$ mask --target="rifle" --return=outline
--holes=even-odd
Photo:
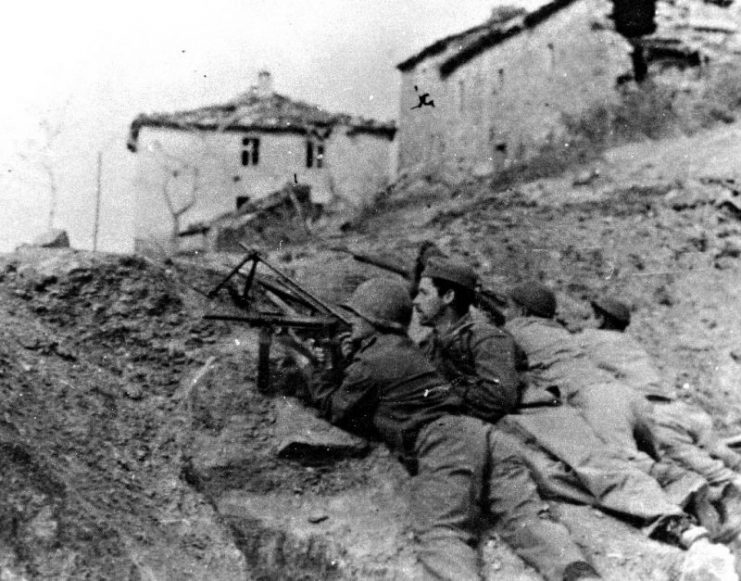
[[[374,266],[394,273],[400,275],[406,279],[411,281],[411,274],[410,270],[394,261],[389,260],[373,255],[356,252],[344,246],[335,246],[330,248],[332,250],[349,254],[353,257],[356,261]]]
[[[343,246],[334,246],[329,249],[349,254],[358,262],[369,264],[402,276],[411,283],[410,291],[415,295],[419,282],[419,278],[424,268],[424,261],[431,256],[444,256],[432,242],[425,241],[419,249],[419,255],[414,268],[407,268],[394,261],[388,260],[375,255],[360,253]],[[507,321],[501,309],[507,305],[507,297],[497,291],[481,286],[476,293],[476,306],[488,314],[496,326],[502,326]]]
[[[268,392],[270,384],[270,374],[269,359],[273,336],[287,334],[290,340],[282,342],[287,346],[310,360],[315,360],[313,353],[304,345],[297,332],[302,332],[331,347],[330,356],[334,359],[338,348],[334,339],[342,330],[351,326],[350,320],[336,308],[313,294],[269,262],[258,252],[239,243],[247,252],[246,256],[237,264],[217,286],[206,294],[212,299],[224,288],[229,289],[234,305],[248,312],[242,316],[212,314],[203,316],[209,320],[223,320],[243,323],[259,329],[258,350],[258,368],[257,387],[259,392]],[[281,312],[261,312],[253,310],[250,295],[253,285],[261,286],[267,299]],[[246,280],[241,294],[235,292],[227,283],[238,274]],[[257,272],[258,263],[263,265],[277,275],[278,279],[271,279]],[[310,311],[310,316],[301,314],[298,308]],[[246,275],[242,270],[249,262],[252,262]]]

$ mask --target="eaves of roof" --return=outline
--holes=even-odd
[[[412,57],[399,64],[397,68],[403,72],[410,70],[424,60],[445,52],[453,42],[460,41],[460,45],[457,52],[446,59],[438,66],[442,77],[447,77],[458,68],[483,52],[524,31],[535,27],[555,14],[562,9],[572,4],[578,0],[552,0],[537,9],[523,15],[498,23],[488,23],[442,39],[427,47]]]
[[[291,133],[306,135],[315,134],[321,137],[327,137],[336,126],[347,126],[347,134],[370,134],[392,139],[397,131],[393,122],[383,122],[342,114],[332,114],[317,107],[276,94],[265,96],[258,96],[253,90],[225,104],[208,106],[192,110],[172,113],[141,114],[134,119],[130,126],[127,148],[132,152],[136,152],[139,134],[143,126],[185,131],[240,132]]]

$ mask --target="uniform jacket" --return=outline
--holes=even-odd
[[[710,483],[722,483],[731,481],[735,476],[733,470],[741,470],[741,457],[722,443],[713,429],[711,417],[701,408],[676,400],[674,391],[668,386],[649,354],[636,340],[623,332],[593,329],[577,334],[579,343],[595,364],[611,373],[622,382],[630,386],[643,395],[654,400],[652,412],[653,430],[660,452],[682,466],[700,474]]]
[[[433,332],[421,345],[428,359],[452,385],[467,407],[466,412],[492,422],[513,411],[519,403],[522,387],[522,379],[519,371],[527,366],[524,354],[517,346],[510,334],[480,319],[475,319],[469,312],[444,333]]]
[[[665,384],[663,377],[648,353],[636,340],[626,333],[617,331],[597,329],[587,329],[574,336],[581,348],[597,366],[613,375],[617,379],[646,396],[656,396],[673,397],[673,393]]]
[[[349,430],[380,438],[393,450],[405,458],[410,455],[418,432],[425,425],[445,415],[459,413],[461,401],[453,394],[451,387],[436,371],[409,337],[401,334],[377,333],[364,341],[340,377],[333,373],[326,373],[310,386],[310,398],[322,415],[332,423]]]
[[[506,329],[526,354],[529,366],[528,381],[542,388],[557,386],[565,399],[570,399],[582,389],[598,383],[612,383],[616,380],[611,373],[601,369],[593,363],[571,333],[556,321],[537,317],[517,317],[507,323]]]

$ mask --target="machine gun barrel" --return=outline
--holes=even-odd
[[[309,317],[289,316],[265,314],[243,315],[228,315],[210,314],[203,317],[208,320],[218,320],[238,322],[244,323],[254,327],[263,328],[263,327],[274,328],[278,327],[311,330],[330,330],[339,323],[336,319],[329,317]]]

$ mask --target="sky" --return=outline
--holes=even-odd
[[[345,112],[383,120],[395,119],[398,110],[400,76],[395,65],[438,39],[484,22],[496,4],[538,5],[542,0],[227,0],[194,1],[190,0],[130,0],[118,3],[83,0],[27,0],[5,7],[0,32],[0,66],[5,78],[0,96],[0,234],[0,252],[7,252],[49,228],[51,175],[58,191],[53,226],[66,229],[75,248],[93,248],[97,192],[100,196],[97,249],[109,251],[124,250],[132,232],[133,180],[136,174],[136,157],[124,149],[128,125],[137,114],[194,108],[231,99],[255,84],[258,70],[270,70],[276,92],[338,112]],[[100,154],[100,189],[97,181]]]

